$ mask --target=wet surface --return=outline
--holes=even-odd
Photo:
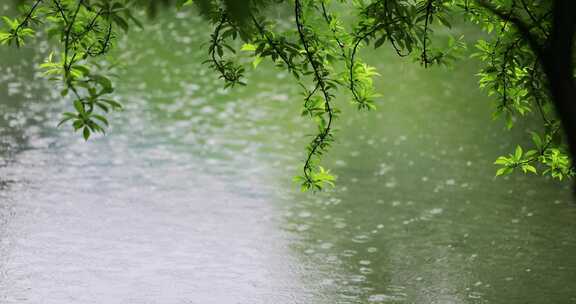
[[[8,187],[9,211],[2,220],[7,221],[2,238],[2,303],[266,303],[295,297],[289,283],[296,281],[283,237],[270,221],[273,214],[266,193],[247,189],[243,193],[228,186],[230,182],[210,173],[192,162],[180,163],[187,158],[161,149],[138,150],[138,155],[128,154],[106,145],[95,151],[82,143],[64,149],[36,150],[20,153],[15,163],[2,173],[9,177],[15,175],[24,182]],[[107,161],[97,164],[77,160],[78,155],[94,161],[94,155],[107,155]],[[158,167],[155,162],[170,161]],[[235,183],[236,188],[249,186]]]
[[[11,60],[1,64],[0,107],[0,303],[11,303],[373,303],[576,303],[576,239],[576,210],[570,200],[568,185],[539,178],[519,175],[494,179],[494,157],[512,150],[515,143],[529,140],[524,130],[537,127],[527,123],[508,133],[500,123],[492,121],[488,99],[477,88],[473,63],[466,62],[451,70],[433,69],[427,72],[386,52],[365,54],[382,74],[377,86],[383,95],[378,112],[354,114],[343,97],[340,103],[345,115],[337,123],[339,140],[325,163],[339,176],[337,189],[321,194],[300,194],[290,180],[298,171],[311,125],[299,116],[300,96],[286,74],[265,64],[249,73],[248,87],[223,91],[221,82],[202,64],[207,30],[199,19],[180,12],[177,19],[162,18],[145,31],[136,31],[121,43],[118,97],[127,107],[115,116],[110,134],[85,143],[67,128],[55,129],[61,110],[69,106],[31,67],[43,57],[27,49],[23,53],[2,49],[2,55]]]

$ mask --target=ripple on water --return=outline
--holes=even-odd
[[[404,300],[400,297],[391,295],[381,294],[373,294],[368,297],[368,302],[373,303],[382,303],[386,302],[399,301]]]
[[[355,250],[344,250],[341,255],[345,257],[351,257],[357,254],[357,251]]]
[[[365,275],[373,273],[373,270],[371,268],[367,267],[360,267],[359,271],[360,273]]]
[[[353,242],[358,243],[366,243],[370,241],[371,237],[369,235],[365,234],[361,234],[354,236],[352,239]]]
[[[370,253],[375,253],[379,250],[375,247],[369,247],[368,249],[367,247],[367,252]]]
[[[349,281],[355,283],[361,283],[365,281],[366,281],[366,276],[362,275],[352,275],[350,276],[349,277]]]

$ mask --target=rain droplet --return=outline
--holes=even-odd
[[[363,234],[359,235],[357,235],[352,238],[352,241],[356,243],[365,243],[369,241],[370,239],[371,238],[367,235]]]

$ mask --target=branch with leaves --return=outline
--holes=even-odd
[[[7,31],[0,31],[0,43],[20,47],[26,42],[24,38],[34,38],[39,24],[48,33],[50,38],[57,38],[60,46],[58,51],[52,52],[40,67],[48,78],[62,84],[61,96],[72,101],[74,112],[65,112],[59,125],[70,122],[75,131],[81,131],[83,137],[87,140],[94,133],[104,133],[109,124],[106,114],[113,110],[120,110],[122,106],[110,96],[114,90],[110,77],[106,76],[107,70],[89,58],[102,56],[108,53],[115,37],[114,25],[118,25],[121,29],[128,30],[128,20],[136,20],[125,3],[118,1],[89,2],[84,0],[54,0],[50,1],[37,1],[30,7],[24,6],[24,16],[13,19],[2,17]]]
[[[219,21],[211,35],[211,39],[208,51],[211,58],[204,63],[207,63],[220,74],[220,78],[225,81],[225,87],[233,87],[236,85],[246,85],[242,80],[245,69],[231,59],[225,58],[225,49],[235,54],[235,49],[228,44],[226,40],[229,38],[235,39],[238,33],[238,31],[234,25],[230,23],[230,20],[225,12],[220,11]]]

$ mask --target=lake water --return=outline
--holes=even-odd
[[[175,304],[279,303],[576,303],[576,209],[567,184],[536,177],[517,175],[494,179],[493,159],[512,150],[516,143],[528,142],[525,124],[508,133],[501,122],[491,120],[490,99],[477,89],[476,63],[466,59],[452,69],[423,69],[384,50],[366,52],[365,57],[382,73],[376,84],[382,96],[374,113],[356,113],[343,97],[338,101],[344,113],[336,123],[338,141],[324,164],[339,176],[336,189],[323,193],[300,193],[291,180],[302,164],[304,147],[314,126],[299,116],[301,98],[289,75],[266,64],[248,72],[249,86],[225,91],[221,81],[203,64],[209,28],[193,14],[179,13],[176,18],[160,18],[143,31],[133,31],[119,45],[118,96],[127,109],[115,115],[109,135],[85,142],[66,127],[56,128],[60,112],[70,106],[32,67],[43,58],[32,49],[16,50],[1,48],[0,79],[0,304],[144,303]]]

